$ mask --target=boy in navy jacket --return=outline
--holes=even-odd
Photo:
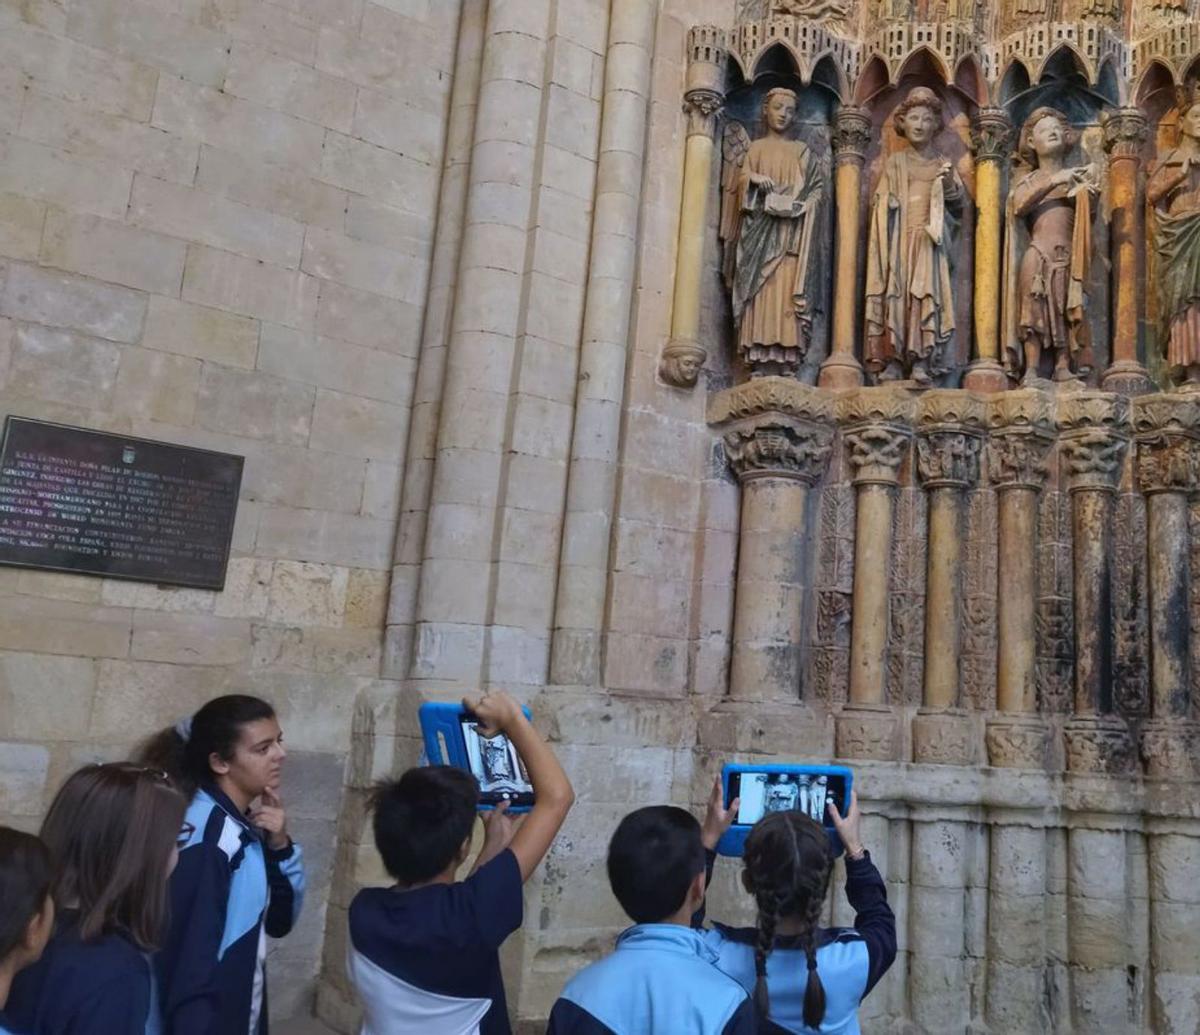
[[[547,1035],[750,1035],[756,1031],[755,1010],[743,987],[715,967],[719,955],[692,926],[693,916],[703,903],[706,882],[705,845],[700,825],[689,812],[670,805],[638,809],[621,820],[609,846],[608,873],[614,894],[635,925],[619,935],[614,953],[584,969],[569,982],[552,1010]]]

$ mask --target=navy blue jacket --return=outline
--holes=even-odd
[[[192,829],[170,883],[171,931],[157,960],[166,1035],[231,1035],[254,1031],[263,1035],[268,1031],[264,961],[267,935],[277,938],[289,933],[300,912],[305,884],[301,849],[295,844],[274,852],[228,798],[213,785],[198,789],[184,820]]]
[[[714,967],[718,957],[700,932],[675,924],[645,924],[633,926],[620,935],[614,952],[584,969],[569,982],[551,1012],[547,1035],[755,1035],[757,1028],[754,1008],[744,989]]]
[[[35,1032],[39,1035],[156,1035],[160,1031],[158,1014],[154,999],[153,971],[147,957],[134,944],[118,934],[109,934],[84,944],[78,936],[78,913],[64,910],[56,924],[56,930],[39,961],[19,973],[14,980],[3,1021],[15,1032]]]
[[[895,919],[886,897],[886,884],[866,853],[861,860],[846,860],[846,895],[856,914],[854,929],[824,928],[817,931],[817,971],[826,993],[826,1014],[819,1032],[841,1035],[859,1035],[857,1008],[894,961],[897,949]],[[803,1003],[807,977],[807,963],[804,951],[795,936],[778,936],[767,959],[767,977],[771,1016],[759,1029],[766,1035],[816,1035],[816,1031],[803,1024]],[[707,943],[718,955],[717,966],[752,994],[756,979],[754,956],[756,928],[731,928],[718,925],[703,933]]]

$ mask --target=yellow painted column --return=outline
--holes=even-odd
[[[859,305],[858,274],[861,210],[861,180],[864,158],[871,136],[871,121],[865,109],[854,106],[842,106],[833,117],[832,142],[835,160],[834,180],[836,219],[835,264],[831,353],[821,365],[818,384],[822,387],[837,390],[859,387],[863,380],[861,364],[856,355],[856,322]]]
[[[976,202],[974,312],[975,357],[964,377],[964,387],[983,392],[1001,391],[1008,386],[1001,361],[1001,286],[1002,282],[1003,166],[1011,148],[1012,124],[1006,112],[999,108],[981,108],[972,120],[971,137],[976,166]]]
[[[660,361],[659,374],[665,382],[681,388],[694,387],[708,353],[699,342],[699,328],[706,234],[708,225],[708,200],[718,114],[723,103],[724,61],[724,33],[712,26],[697,26],[688,33],[689,61],[684,106],[687,117],[687,130],[670,339],[664,348]]]
[[[1104,390],[1129,395],[1148,393],[1153,387],[1145,368],[1138,358],[1139,326],[1139,250],[1144,244],[1142,206],[1138,190],[1138,175],[1141,149],[1147,136],[1147,119],[1137,108],[1120,108],[1110,113],[1104,122],[1105,148],[1109,155],[1109,175],[1111,210],[1112,311],[1113,315],[1111,361],[1102,381]]]

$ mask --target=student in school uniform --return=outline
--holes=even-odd
[[[554,754],[509,694],[493,692],[464,701],[485,738],[503,732],[521,757],[534,790],[535,803],[516,830],[500,806],[486,822],[485,843],[470,875],[463,881],[454,880],[469,853],[480,791],[474,775],[448,766],[418,767],[377,788],[374,798],[374,839],[395,887],[363,889],[351,903],[348,971],[365,1009],[361,1035],[398,1035],[408,1032],[435,1035],[510,1035],[510,1028],[498,950],[507,937],[521,926],[523,915],[522,887],[545,856],[574,799],[572,788]]]
[[[284,758],[283,736],[273,708],[266,702],[248,695],[229,695],[209,701],[192,717],[158,734],[142,750],[142,759],[167,770],[189,795],[178,865],[170,884],[170,929],[156,963],[162,991],[164,1035],[267,1035],[266,938],[288,935],[299,916],[305,882],[301,848],[290,839],[279,789]]]
[[[18,973],[39,960],[52,933],[54,918],[54,906],[51,894],[51,865],[48,851],[43,842],[33,835],[7,827],[0,827],[0,1035],[23,1035],[7,1015],[6,1007],[12,983]]]
[[[157,1035],[161,1030],[154,975],[149,955],[158,947],[165,928],[168,878],[177,858],[177,842],[186,802],[165,773],[126,763],[85,766],[67,779],[48,811],[40,834],[54,866],[53,894],[56,908],[54,934],[38,962],[16,975],[6,1010],[15,1029],[45,1035]]]

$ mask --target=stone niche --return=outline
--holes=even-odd
[[[1200,281],[1200,9],[1189,1],[1004,0],[998,3],[751,0],[739,4],[732,31],[699,25],[689,35],[687,183],[720,183],[719,199],[685,191],[672,327],[659,376],[686,391],[709,362],[708,421],[742,490],[729,696],[700,722],[701,753],[720,758],[836,757],[852,764],[900,927],[900,959],[863,1010],[869,1032],[1200,1032],[1200,588]],[[699,340],[698,300],[718,274],[728,295],[727,339]],[[684,241],[703,233],[718,205],[719,259],[685,262]],[[721,908],[737,908],[731,867],[713,891]],[[853,921],[836,894],[832,919]]]

